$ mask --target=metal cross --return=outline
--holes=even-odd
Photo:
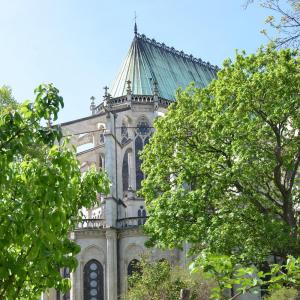
[[[105,96],[109,95],[108,94],[108,92],[107,92],[109,88],[106,86],[103,88],[105,91]]]
[[[137,18],[136,11],[134,13],[134,34],[137,35],[137,26],[136,22]]]
[[[135,10],[134,13],[134,20],[136,24],[137,19],[137,15]]]

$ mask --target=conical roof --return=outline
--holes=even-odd
[[[204,87],[208,85],[210,81],[216,78],[217,67],[196,58],[162,44],[148,38],[144,35],[136,34],[130,48],[125,60],[110,90],[111,97],[117,97],[126,95],[127,81],[130,80],[131,84],[132,93],[136,95],[149,95],[153,94],[153,82],[157,81],[158,84],[159,96],[169,100],[174,100],[176,90],[180,87],[185,88],[191,82],[195,82],[197,86]]]

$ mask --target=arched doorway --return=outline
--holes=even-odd
[[[103,281],[104,277],[103,270],[101,263],[94,259],[86,263],[84,267],[84,300],[104,300],[104,286]]]

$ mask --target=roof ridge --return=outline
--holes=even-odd
[[[216,65],[212,65],[211,63],[203,61],[201,58],[197,58],[195,57],[191,54],[187,54],[183,51],[176,50],[174,47],[170,47],[163,43],[157,42],[154,38],[152,39],[148,38],[145,34],[136,33],[136,38],[140,39],[154,46],[162,49],[166,51],[170,52],[175,55],[182,57],[199,64],[214,71],[218,71],[221,69]]]

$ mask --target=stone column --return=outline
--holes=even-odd
[[[117,285],[118,287],[117,278],[117,236],[116,229],[109,228],[111,229],[107,229],[106,233],[107,245],[107,256],[106,277],[106,282],[107,300],[117,300]]]

